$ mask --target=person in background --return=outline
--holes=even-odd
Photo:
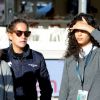
[[[98,28],[98,26],[94,17],[88,14],[81,13],[74,17],[74,19],[68,25],[69,31],[68,36],[69,40],[68,43],[68,47],[65,53],[65,61],[63,73],[60,90],[59,96],[59,100],[99,100],[100,98],[100,32]]]
[[[28,37],[30,36],[31,32],[29,30],[29,26],[27,22],[23,19],[15,19],[8,25],[7,29],[9,40],[11,41],[11,45],[7,48],[3,50],[4,59],[6,60],[12,69],[14,84],[14,86],[15,100],[36,100],[38,99],[37,95],[37,91],[36,84],[38,80],[40,91],[40,100],[51,100],[52,92],[52,88],[48,71],[46,65],[45,60],[42,54],[34,50],[30,49],[29,45],[27,43]]]
[[[2,60],[1,61],[2,56],[2,52],[0,49],[0,100],[15,100],[14,98],[14,94],[13,90],[14,92],[13,87],[13,82],[12,73],[10,68],[7,63],[8,62],[6,62]]]

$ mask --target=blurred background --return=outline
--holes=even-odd
[[[46,21],[45,23],[48,25],[51,21],[49,20],[62,20],[62,24],[63,22],[63,20],[67,22],[71,19],[78,13],[81,12],[78,10],[82,8],[81,7],[85,8],[86,9],[86,13],[88,13],[93,14],[98,20],[100,15],[100,10],[99,1],[97,0],[0,0],[0,25],[6,25],[13,19],[17,17],[22,17],[28,20],[31,24],[32,25],[36,25],[42,22]],[[57,23],[56,21],[55,23]],[[39,20],[41,21],[38,21]],[[33,22],[35,23],[32,23]]]
[[[59,93],[62,74],[64,63],[63,55],[67,47],[67,36],[68,30],[66,26],[72,20],[74,16],[81,12],[92,14],[97,20],[98,24],[100,24],[100,5],[99,0],[0,0],[0,48],[5,48],[9,46],[9,44],[10,44],[6,34],[6,27],[13,19],[18,18],[22,18],[28,21],[28,22],[30,26],[29,30],[33,33],[31,35],[29,38],[28,43],[32,49],[42,52],[45,58],[48,70],[50,74],[51,83],[53,88],[53,91],[52,100],[58,100]],[[38,95],[39,93],[38,83],[37,85]]]

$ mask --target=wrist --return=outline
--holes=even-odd
[[[89,26],[88,25],[87,30],[91,35],[92,32],[95,28],[91,26]]]

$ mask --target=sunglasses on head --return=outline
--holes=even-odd
[[[14,31],[18,37],[22,36],[23,33],[25,37],[29,37],[31,33],[31,31],[25,31],[17,30],[15,31]]]

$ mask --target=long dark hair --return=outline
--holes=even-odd
[[[68,38],[68,47],[65,52],[65,58],[66,58],[72,55],[77,59],[79,58],[79,53],[81,49],[79,45],[76,40],[75,36],[74,32],[75,34],[75,29],[74,31],[70,31],[69,29]],[[77,21],[82,21],[82,17],[86,20],[88,24],[97,29],[98,29],[98,27],[95,19],[92,15],[88,14],[80,13],[80,14],[74,17],[74,18],[68,25],[69,28],[73,27],[73,25],[75,25]],[[100,47],[99,43],[89,34],[88,35],[90,36],[90,40],[93,44],[94,45],[98,47]]]

